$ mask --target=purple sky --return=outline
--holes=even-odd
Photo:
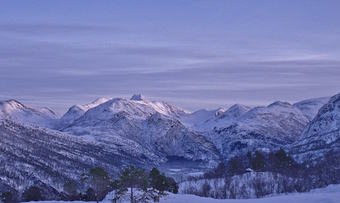
[[[36,106],[48,106],[62,113],[71,105],[88,102],[102,96],[113,97],[129,97],[134,93],[141,93],[154,100],[164,100],[190,110],[201,108],[212,108],[239,103],[250,105],[266,104],[274,100],[296,101],[306,98],[329,96],[340,92],[340,0],[313,1],[309,0],[251,0],[199,1],[180,0],[164,1],[133,0],[111,1],[64,0],[9,0],[1,1],[0,12],[0,100],[15,98],[25,103]]]

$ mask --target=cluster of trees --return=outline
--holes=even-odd
[[[18,194],[17,196],[16,192],[10,191],[12,192],[8,191],[6,192],[5,192],[1,194],[1,199],[0,197],[1,201],[0,202],[7,203],[19,203]]]
[[[113,200],[117,200],[124,195],[129,191],[130,193],[130,203],[139,202],[146,202],[150,200],[153,201],[158,201],[161,196],[164,195],[164,192],[167,191],[174,193],[178,193],[178,186],[174,179],[170,177],[166,177],[165,175],[161,174],[157,168],[153,168],[148,174],[145,170],[131,166],[122,171],[119,179],[114,181],[115,199]],[[140,195],[135,195],[134,192],[137,188]]]
[[[61,196],[61,199],[74,201],[78,200],[85,201],[94,201],[98,202],[104,199],[104,198],[109,192],[114,191],[115,193],[113,202],[117,202],[121,198],[129,192],[130,194],[130,203],[156,201],[167,192],[178,193],[178,186],[175,180],[171,177],[167,177],[156,168],[153,168],[150,172],[133,166],[129,166],[121,171],[117,179],[113,179],[103,168],[99,167],[92,168],[88,173],[81,176],[81,180],[77,181],[68,181],[65,183],[63,188],[64,192]],[[31,186],[24,191],[20,196],[17,192],[12,190],[2,193],[0,197],[0,202],[7,203],[16,203],[20,201],[34,201],[45,200],[42,190],[39,186]]]
[[[259,151],[252,152],[254,153],[249,152],[243,156],[236,156],[232,158],[226,163],[221,163],[214,169],[204,174],[204,178],[210,179],[213,178],[221,178],[230,176],[239,175],[246,173],[250,171],[261,172],[268,172],[268,171],[282,174],[290,176],[294,176],[298,174],[296,173],[305,167],[299,164],[288,154],[282,149],[268,153],[264,153]]]
[[[121,171],[118,179],[112,179],[106,171],[102,168],[98,167],[91,169],[89,173],[83,175],[81,182],[87,186],[86,192],[83,194],[78,192],[77,188],[73,183],[69,182],[64,185],[64,191],[68,194],[69,199],[73,200],[94,201],[100,202],[110,191],[114,191],[115,193],[113,201],[116,202],[128,192],[130,192],[130,199],[131,203],[152,200],[156,200],[167,191],[174,193],[178,193],[178,186],[174,179],[161,174],[157,168],[153,168],[149,173],[143,169],[131,166]],[[139,191],[136,196],[135,191]]]
[[[42,196],[40,188],[36,186],[31,186],[25,190],[21,196],[21,200],[27,202],[31,201],[35,201],[44,200],[43,196]],[[19,195],[17,191],[11,190],[12,191],[7,191],[1,194],[1,202],[6,203],[18,203],[20,202]]]
[[[225,163],[221,163],[214,169],[205,173],[202,177],[194,177],[188,180],[197,181],[201,179],[205,180],[224,179],[225,185],[212,192],[216,188],[211,186],[214,184],[204,184],[199,188],[189,188],[189,191],[192,190],[192,194],[196,194],[202,196],[209,196],[217,198],[247,198],[247,192],[245,188],[249,187],[254,189],[257,197],[261,197],[269,194],[276,193],[305,192],[315,188],[323,187],[332,184],[340,184],[340,157],[339,153],[330,151],[325,156],[318,160],[310,163],[298,163],[288,154],[282,149],[279,150],[265,153],[265,152],[256,151],[252,153],[248,152],[246,155],[234,157]],[[248,182],[246,186],[236,181],[242,181],[242,176],[250,172],[269,172],[267,173],[259,173],[255,174],[255,178]],[[269,175],[271,181],[267,182],[268,177],[264,178],[260,176],[264,174]],[[274,187],[267,187],[271,184],[277,185]],[[223,193],[222,191],[227,191],[227,193]]]

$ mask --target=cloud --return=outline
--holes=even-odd
[[[1,24],[0,35],[4,39],[0,42],[0,99],[11,97],[21,99],[30,103],[55,107],[61,112],[71,105],[77,103],[84,103],[101,96],[115,97],[124,96],[139,92],[156,99],[167,100],[185,108],[192,110],[203,107],[212,108],[219,106],[226,106],[233,103],[256,104],[265,104],[277,99],[293,101],[309,97],[327,96],[336,93],[339,89],[340,62],[336,59],[337,51],[323,52],[291,45],[286,45],[282,42],[275,44],[268,43],[267,39],[231,38],[223,37],[216,39],[209,39],[202,43],[198,40],[184,40],[179,36],[164,35],[160,37],[152,33],[146,35],[135,30],[119,27],[83,25],[45,24]]]

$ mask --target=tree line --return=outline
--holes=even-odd
[[[116,179],[110,177],[110,176],[104,168],[98,167],[92,168],[88,173],[82,174],[79,181],[67,181],[64,185],[62,199],[72,201],[94,201],[98,202],[104,199],[108,193],[113,191],[114,195],[112,201],[115,203],[125,196],[129,193],[129,198],[131,203],[142,202],[158,202],[160,198],[166,194],[166,192],[177,193],[178,191],[178,186],[175,180],[162,174],[156,167],[149,171],[139,168],[133,166],[129,166],[121,171]],[[33,185],[26,189],[22,194],[20,199],[17,192],[13,190],[11,191],[7,191],[1,194],[1,201],[4,203],[16,203],[20,201],[37,201],[46,199],[44,196],[40,187]]]
[[[223,188],[218,188],[222,191],[214,191],[215,194],[221,192],[214,198],[237,198],[237,195],[232,194],[233,192],[238,190],[241,194],[245,188],[232,188],[236,187],[234,183],[230,184],[234,177],[239,176],[252,172],[268,172],[273,174],[273,185],[274,183],[283,188],[277,188],[277,193],[302,192],[306,192],[316,188],[324,187],[331,184],[340,184],[340,154],[331,150],[319,159],[313,161],[302,163],[297,162],[294,158],[283,149],[275,151],[265,152],[261,151],[249,152],[246,154],[236,156],[225,162],[220,163],[217,167],[207,172],[203,175],[199,177],[192,177],[187,180],[195,181],[205,179],[205,180],[224,179],[225,184]],[[256,193],[256,197],[262,197],[271,193],[272,191],[268,190],[267,183],[259,177],[261,174],[257,173],[259,178],[255,177],[253,181],[249,187],[253,187]],[[212,196],[207,194],[215,189],[207,184],[203,184],[197,193],[196,189],[191,193],[203,196]],[[226,195],[227,191],[230,195]]]

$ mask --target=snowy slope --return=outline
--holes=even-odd
[[[323,157],[323,155],[331,150],[335,153],[336,152],[340,152],[340,93],[330,98],[329,102],[322,107],[319,111],[317,115],[305,129],[302,134],[301,138],[290,147],[290,150],[297,155],[300,159],[304,160],[308,160],[316,158]]]
[[[224,128],[214,129],[213,133],[209,134],[215,142],[215,143],[222,152],[226,159],[239,153],[245,153],[249,150],[252,151],[256,149],[264,149],[269,150],[275,148],[281,147],[298,139],[298,138],[309,121],[299,109],[286,102],[275,102],[265,107],[257,107],[248,111],[239,117],[230,125]]]
[[[328,187],[311,191],[307,193],[298,193],[269,197],[257,199],[240,199],[236,200],[228,199],[218,199],[206,198],[193,195],[181,195],[171,194],[161,199],[159,203],[190,203],[188,202],[197,203],[288,203],[286,202],[293,203],[339,203],[340,195],[340,185],[330,185]],[[35,203],[67,203],[69,202],[57,201],[43,201]],[[111,203],[110,198],[106,198],[102,203]],[[72,203],[86,203],[79,201],[75,201]],[[129,201],[121,202],[122,203],[129,203]]]
[[[83,105],[75,105],[70,108],[62,117],[59,121],[58,128],[62,128],[69,125],[75,121],[77,119],[83,115],[90,109],[95,107],[109,100],[110,99],[104,98],[99,98],[94,101],[90,103]]]
[[[158,157],[162,161],[166,161],[166,156],[177,156],[192,160],[204,161],[208,165],[216,165],[219,161],[220,157],[218,152],[214,145],[203,136],[199,134],[189,130],[179,122],[178,117],[186,112],[180,109],[163,102],[155,102],[146,100],[140,95],[135,95],[130,100],[120,98],[112,99],[102,104],[88,110],[84,115],[80,117],[62,131],[66,132],[107,145],[118,144],[123,148],[132,143],[143,146],[144,150],[148,151],[150,156]]]
[[[241,199],[260,198],[269,195],[281,194],[289,192],[297,192],[300,187],[294,187],[294,185],[301,185],[305,183],[300,179],[294,178],[271,172],[249,172],[240,175],[236,175],[227,178],[199,179],[189,180],[179,183],[179,194],[192,194],[200,196],[210,197],[218,199],[224,198],[231,199]],[[208,186],[210,190],[204,189]],[[262,187],[258,187],[259,184]],[[287,187],[288,184],[291,187]]]
[[[221,200],[216,199],[200,197],[192,195],[171,195],[165,198],[160,201],[162,203],[186,203],[190,202],[201,203],[288,203],[286,202],[293,203],[338,203],[340,199],[340,185],[331,185],[326,188],[314,190],[310,192],[306,193],[296,193],[285,195],[276,196],[256,199],[240,199],[236,200],[226,199]]]
[[[53,126],[57,120],[57,116],[52,110],[45,107],[45,108],[36,109],[29,107],[28,107],[21,103],[15,100],[8,100],[6,101],[0,101],[0,119],[9,119],[19,123],[23,123],[26,124],[39,126],[44,127],[53,127]]]
[[[321,98],[309,99],[298,102],[294,104],[294,106],[301,110],[307,118],[311,121],[317,114],[320,108],[324,105],[329,101],[330,97],[323,97]]]
[[[240,104],[235,104],[228,109],[220,108],[216,110],[209,111],[207,110],[200,110],[190,114],[186,114],[181,117],[181,121],[187,126],[198,131],[202,131],[205,132],[210,131],[216,128],[225,127],[229,126],[231,123],[244,114],[251,108]]]
[[[100,98],[88,104],[84,105],[75,105],[71,107],[65,115],[61,118],[60,123],[60,128],[66,128],[75,121],[82,116],[88,111],[98,106],[107,102],[109,102],[100,108],[96,109],[97,112],[91,111],[91,115],[96,114],[95,116],[109,116],[115,113],[122,112],[126,112],[132,115],[145,117],[150,115],[156,112],[166,115],[170,116],[174,116],[178,117],[186,112],[174,106],[170,105],[165,102],[149,101],[145,99],[143,95],[137,94],[132,96],[130,100],[119,98],[114,99]],[[103,109],[108,110],[108,112],[103,112],[102,113]]]
[[[91,142],[81,140],[73,136],[64,134],[56,131],[47,131],[46,129],[23,126],[8,120],[2,120],[0,124],[0,191],[5,191],[4,188],[12,187],[20,191],[24,190],[25,187],[37,182],[46,187],[52,187],[60,191],[66,180],[79,180],[81,174],[96,166],[101,166],[107,169],[110,173],[115,174],[123,167],[132,164],[139,166],[144,166],[151,163],[157,163],[157,160],[143,153],[143,147],[131,145],[125,149],[117,145],[106,146]]]

